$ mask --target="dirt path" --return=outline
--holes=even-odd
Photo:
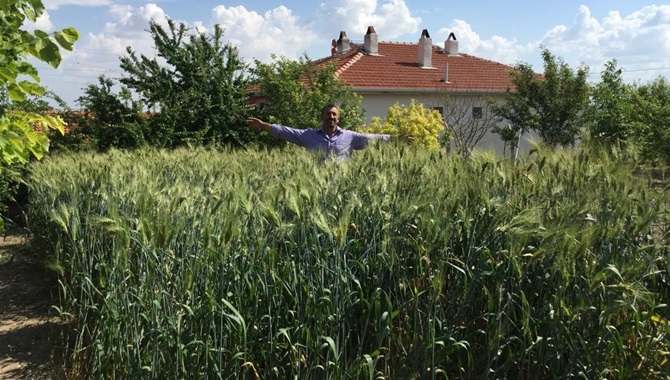
[[[54,364],[53,353],[61,334],[61,327],[50,308],[57,295],[53,279],[31,256],[26,244],[27,238],[23,230],[11,230],[4,236],[0,234],[0,380],[19,379],[56,379],[63,378],[59,374],[58,366]]]

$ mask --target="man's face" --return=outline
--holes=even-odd
[[[331,108],[324,110],[324,111],[321,116],[322,126],[325,127],[329,127],[333,128],[338,125],[339,121],[339,110],[335,107],[331,107]]]

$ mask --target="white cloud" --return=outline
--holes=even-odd
[[[27,20],[23,28],[28,31],[33,31],[37,29],[42,31],[49,32],[52,30],[53,26],[52,22],[51,22],[49,13],[46,11],[38,17],[34,23]]]
[[[378,6],[377,0],[328,0],[320,4],[317,17],[324,32],[333,33],[333,30],[346,31],[349,38],[355,40],[362,40],[369,26],[373,26],[381,41],[391,41],[404,34],[416,33],[422,21],[420,17],[414,17],[404,0],[389,0]],[[331,38],[338,38],[336,34]]]
[[[528,62],[540,73],[543,69],[540,52],[541,47],[546,47],[556,56],[561,58],[573,68],[585,64],[590,67],[591,79],[595,81],[599,79],[598,74],[608,60],[617,59],[618,65],[624,69],[624,78],[630,81],[635,80],[646,81],[669,72],[653,68],[670,68],[670,5],[650,5],[624,16],[617,11],[611,11],[602,19],[595,18],[587,6],[582,5],[578,9],[571,25],[557,25],[548,28],[545,34],[529,42],[520,42],[515,38],[496,35],[489,37],[481,37],[465,20],[454,20],[448,27],[440,29],[433,40],[446,39],[449,32],[454,32],[459,42],[459,47],[462,52],[508,64],[519,62]]]
[[[89,83],[97,83],[97,77],[102,74],[108,77],[119,77],[122,71],[119,67],[119,58],[127,55],[126,49],[129,45],[138,54],[153,56],[153,42],[150,35],[147,31],[150,19],[162,24],[166,23],[166,13],[155,4],[149,3],[143,6],[136,8],[126,5],[113,5],[108,8],[109,21],[103,25],[101,31],[83,36],[81,40],[75,44],[74,52],[66,57],[64,69],[79,71],[77,77]]]
[[[600,20],[593,17],[588,7],[581,5],[571,26],[559,25],[548,31],[538,43],[545,46],[553,53],[564,58],[571,66],[584,63],[591,67],[591,72],[599,72],[607,61],[617,58],[618,66],[635,70],[645,68],[635,77],[649,79],[664,73],[646,69],[670,66],[670,5],[650,5],[623,17],[618,11],[613,11]]]
[[[108,5],[112,4],[112,0],[43,0],[43,3],[46,9],[57,9],[61,6],[65,5],[86,6],[101,6]]]
[[[449,27],[440,29],[433,41],[441,39],[444,41],[448,38],[449,33],[453,33],[459,43],[459,49],[461,52],[507,64],[513,64],[520,60],[522,56],[533,50],[533,46],[519,43],[516,39],[511,39],[501,36],[495,35],[487,39],[482,38],[479,34],[474,31],[470,25],[466,21],[457,19],[453,21]]]
[[[109,8],[109,14],[113,17],[114,21],[106,23],[104,30],[108,33],[131,36],[137,36],[138,33],[143,34],[148,40],[149,36],[146,31],[151,20],[164,25],[167,15],[157,4],[149,3],[136,9],[128,5],[114,5]]]
[[[218,24],[225,29],[224,37],[229,40],[231,44],[238,48],[241,56],[248,61],[252,58],[256,58],[262,61],[269,61],[271,53],[290,58],[297,58],[304,52],[319,38],[312,30],[314,25],[309,24],[301,25],[297,17],[286,7],[280,6],[262,14],[252,11],[248,11],[244,6],[228,7],[221,5],[214,8],[212,12],[213,24]]]

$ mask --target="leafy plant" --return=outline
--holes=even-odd
[[[113,94],[112,89],[114,82],[102,75],[99,79],[99,85],[89,85],[85,90],[85,95],[77,100],[81,104],[83,113],[76,120],[77,130],[73,133],[86,135],[90,139],[89,145],[101,151],[105,151],[112,148],[127,149],[137,148],[146,144],[146,137],[151,134],[149,124],[148,115],[142,112],[142,106],[139,101],[134,101],[130,92],[127,88],[123,87],[119,94]]]
[[[446,129],[442,117],[438,111],[425,108],[422,104],[412,100],[409,106],[401,105],[397,103],[393,106],[389,108],[386,118],[382,121],[380,117],[373,117],[370,124],[364,128],[359,128],[359,130],[367,133],[383,133],[395,135],[404,134],[412,135],[416,138],[416,142],[421,145],[430,149],[437,149],[446,142],[450,141],[451,131]]]
[[[22,110],[10,107],[12,102],[24,102],[27,97],[44,95],[45,90],[39,83],[39,76],[35,67],[27,61],[28,54],[54,67],[58,66],[61,60],[60,48],[71,50],[74,43],[80,36],[74,28],[67,28],[50,35],[38,29],[31,33],[22,29],[23,24],[28,20],[34,22],[44,13],[44,6],[40,0],[21,0],[7,1],[0,1],[0,92],[1,96],[0,101],[0,170],[4,171],[8,165],[27,162],[32,157],[41,158],[48,149],[49,143],[46,132],[49,128],[64,133],[63,121],[55,117]],[[0,221],[0,231],[4,227]]]
[[[534,72],[531,66],[526,63],[520,63],[510,72],[513,88],[508,89],[506,102],[501,104],[492,103],[491,106],[495,114],[507,120],[512,128],[511,136],[518,136],[530,130],[537,132],[544,142],[551,146],[566,146],[574,144],[581,127],[580,119],[587,106],[589,89],[586,80],[588,68],[580,66],[576,73],[561,59],[554,56],[548,49],[543,49],[542,54],[544,65],[544,74],[540,76]]]
[[[321,111],[322,107],[329,103],[337,104],[340,111],[340,126],[346,129],[356,129],[364,124],[363,113],[360,107],[361,97],[353,92],[345,83],[336,77],[334,65],[321,65],[310,60],[306,55],[296,61],[283,58],[277,59],[271,63],[255,62],[255,67],[251,70],[254,96],[257,101],[256,112],[260,118],[296,128],[319,128]]]
[[[239,147],[248,145],[255,138],[245,124],[248,105],[247,83],[244,73],[246,67],[234,46],[223,43],[224,30],[216,24],[212,34],[191,31],[183,23],[177,24],[174,20],[166,19],[167,28],[155,21],[150,22],[150,31],[157,53],[157,57],[137,56],[131,47],[127,48],[128,56],[122,57],[120,66],[126,73],[120,82],[137,93],[148,108],[159,110],[151,121],[152,125],[146,138],[154,146],[170,147],[188,144],[200,144],[221,143]]]
[[[633,97],[633,87],[624,83],[621,70],[617,66],[616,60],[612,60],[606,63],[605,68],[601,74],[601,81],[593,87],[590,103],[586,117],[591,139],[595,142],[607,144],[615,144],[627,140],[631,133],[631,124],[634,112]]]
[[[635,137],[636,143],[640,150],[643,158],[647,161],[657,164],[661,162],[666,164],[670,163],[670,84],[667,79],[660,77],[650,83],[639,87],[634,91],[632,106],[635,111],[631,116],[633,133]]]

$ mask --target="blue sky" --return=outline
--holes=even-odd
[[[43,84],[60,96],[73,108],[78,108],[77,99],[88,84],[97,84],[100,75],[118,79],[123,73],[119,66],[119,57],[124,55],[127,46],[140,53],[154,56],[148,26],[149,20],[164,21],[166,16],[203,32],[211,31],[216,23],[226,28],[225,37],[238,48],[241,56],[250,64],[255,58],[269,63],[272,54],[295,59],[306,52],[310,58],[319,58],[329,55],[331,40],[344,30],[352,41],[362,41],[368,25],[374,26],[381,41],[417,42],[423,29],[427,29],[435,45],[442,45],[451,31],[457,36],[460,51],[483,58],[512,65],[518,62],[530,62],[538,73],[542,71],[540,48],[544,45],[574,68],[582,64],[589,65],[591,81],[597,81],[604,62],[616,58],[627,81],[647,82],[661,75],[670,78],[670,4],[628,0],[559,1],[511,0],[505,2],[491,0],[453,1],[379,0],[322,0],[318,2],[299,0],[214,1],[208,0],[43,0],[48,12],[35,24],[28,26],[49,32],[72,26],[82,34],[73,52],[65,52],[63,62],[58,69],[38,65]]]

